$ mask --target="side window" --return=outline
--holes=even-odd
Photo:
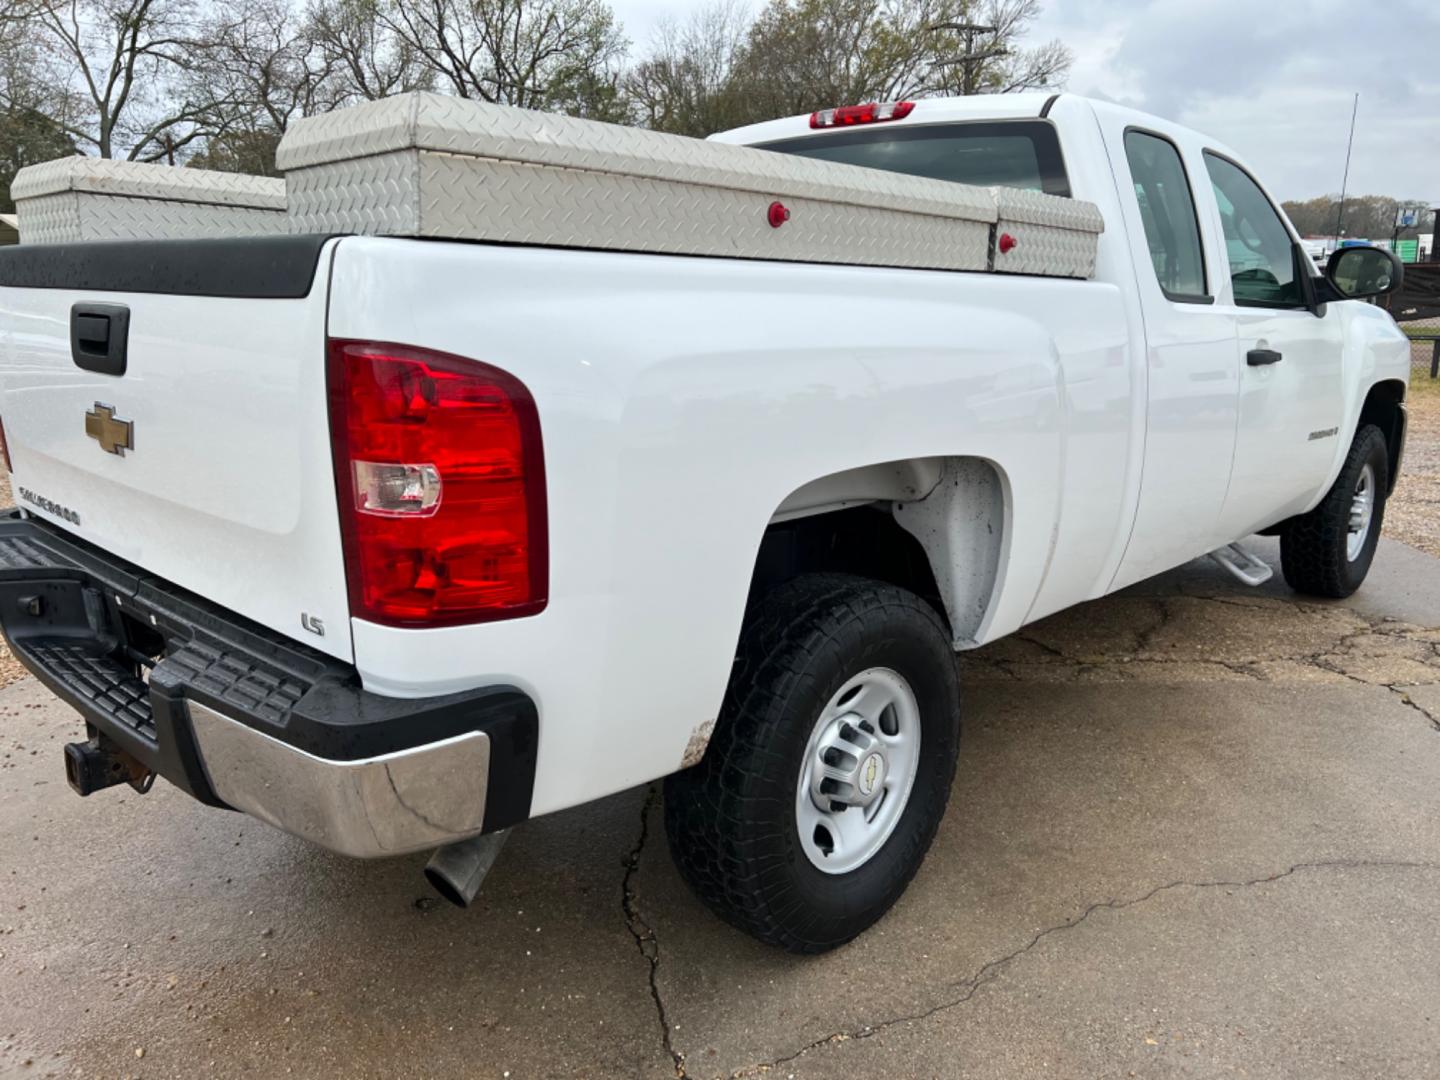
[[[1178,150],[1166,139],[1133,129],[1125,134],[1125,148],[1151,258],[1159,284],[1169,300],[1209,302],[1206,287],[1203,251],[1192,192]]]
[[[1269,307],[1304,307],[1305,298],[1297,267],[1294,243],[1282,220],[1258,185],[1240,167],[1207,151],[1205,161],[1221,216],[1228,263],[1235,301],[1238,305]]]

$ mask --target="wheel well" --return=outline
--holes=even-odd
[[[837,510],[770,524],[762,539],[751,586],[749,605],[785,582],[806,573],[823,572],[850,573],[900,586],[924,598],[944,617],[946,612],[926,552],[920,541],[896,522],[887,503]]]
[[[764,535],[753,575],[750,602],[791,578],[810,572],[842,572],[875,579],[905,588],[931,603],[945,619],[957,649],[977,641],[998,587],[1008,512],[1008,487],[998,466],[984,458],[946,457],[889,462],[833,474],[804,485],[780,505]]]
[[[1388,380],[1377,383],[1371,387],[1362,406],[1357,428],[1374,423],[1386,437],[1389,472],[1389,490],[1393,490],[1398,475],[1405,423],[1403,404],[1406,392],[1405,384],[1397,380]]]

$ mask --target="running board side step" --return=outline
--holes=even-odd
[[[1245,585],[1253,587],[1266,583],[1273,575],[1273,568],[1253,554],[1244,549],[1239,543],[1233,543],[1210,553],[1209,557],[1227,570]]]

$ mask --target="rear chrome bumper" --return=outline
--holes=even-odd
[[[336,761],[309,754],[203,705],[189,703],[189,717],[201,763],[215,794],[227,805],[333,851],[354,857],[371,858],[429,849],[476,835],[484,830],[491,741],[484,732],[471,732],[407,750],[356,761]]]
[[[403,854],[510,827],[529,817],[538,739],[538,714],[532,699],[514,687],[498,686],[425,699],[392,699],[365,692],[354,669],[172,587],[48,524],[14,515],[0,517],[0,628],[16,657],[61,699],[81,713],[90,732],[207,804],[233,808],[342,854],[364,858]]]

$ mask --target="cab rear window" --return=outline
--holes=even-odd
[[[1022,120],[877,128],[830,133],[762,144],[760,148],[830,161],[967,184],[1008,187],[1066,197],[1072,195],[1055,129],[1046,121]]]

